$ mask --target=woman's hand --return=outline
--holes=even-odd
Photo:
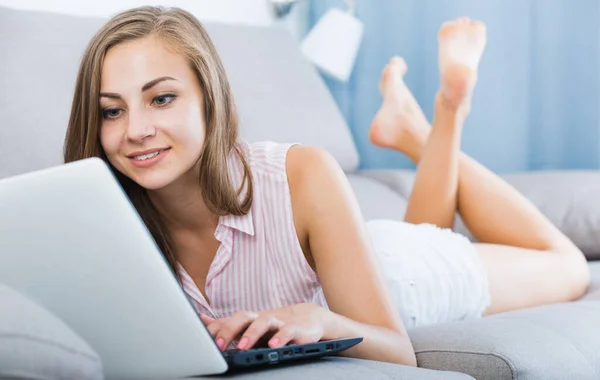
[[[323,339],[331,339],[330,331],[336,315],[325,308],[309,303],[303,303],[287,307],[257,313],[253,312],[239,312],[230,317],[215,320],[209,317],[201,315],[203,321],[207,326],[210,333],[216,340],[217,345],[222,351],[228,348],[231,342],[241,336],[237,348],[243,350],[252,348],[261,338],[271,336],[267,344],[273,348],[284,346],[290,343],[301,344],[313,343]]]

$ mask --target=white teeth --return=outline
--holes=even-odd
[[[139,156],[135,156],[134,159],[140,161],[148,159],[156,156],[162,152],[163,150],[155,152],[145,155]]]

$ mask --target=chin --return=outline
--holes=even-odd
[[[121,173],[143,188],[150,191],[157,191],[165,188],[180,180],[183,177],[193,174],[193,170],[198,163],[192,163],[181,168],[178,161],[176,165],[174,161],[170,160],[161,162],[157,165],[152,166],[148,168],[139,168],[132,166],[129,162],[123,163],[118,169]]]
[[[134,181],[140,186],[147,190],[154,191],[162,189],[174,182],[175,178],[171,178],[167,176],[163,175],[159,175],[156,172],[155,175],[151,175],[138,177],[134,178]]]

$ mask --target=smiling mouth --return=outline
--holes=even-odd
[[[163,149],[149,154],[138,156],[134,156],[133,159],[137,161],[143,161],[154,157],[166,150],[167,149]]]
[[[171,148],[167,148],[159,150],[153,152],[141,155],[132,156],[128,156],[129,158],[134,160],[137,161],[144,161],[152,158],[157,156],[161,153],[165,151],[170,149]]]

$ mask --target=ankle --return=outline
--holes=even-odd
[[[440,92],[438,92],[435,99],[434,110],[434,119],[444,120],[444,122],[438,123],[433,122],[436,125],[446,125],[453,128],[461,128],[470,111],[470,99],[464,99],[460,104],[456,104],[450,101]]]
[[[405,155],[417,166],[418,166],[422,156],[424,149],[424,145],[422,146],[414,146],[411,150],[410,152],[406,152]]]
[[[446,114],[456,114],[460,108],[460,104],[457,104],[451,101],[445,96],[441,90],[437,92],[435,99],[434,106],[435,115],[439,113]]]

